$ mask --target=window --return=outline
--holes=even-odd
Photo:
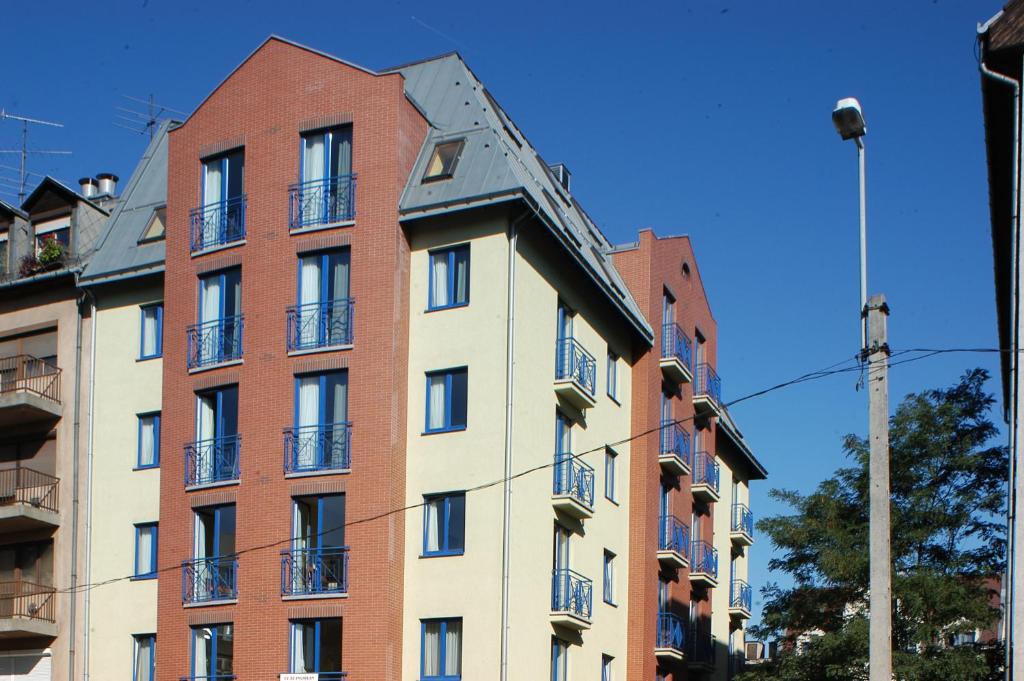
[[[139,579],[155,578],[157,574],[157,562],[158,528],[157,523],[143,523],[135,525],[135,559],[134,578]]]
[[[428,373],[426,383],[427,394],[426,399],[426,432],[440,432],[464,429],[467,425],[468,371],[466,367],[452,369]]]
[[[612,665],[614,657],[607,655],[602,655],[601,670],[601,681],[613,681]]]
[[[618,356],[614,353],[608,350],[607,359],[607,393],[613,400],[617,400],[617,370]]]
[[[422,681],[458,681],[461,677],[462,619],[447,619],[421,620],[422,647],[421,656],[421,673],[420,677]]]
[[[470,256],[468,244],[455,247],[430,252],[429,291],[428,309],[433,310],[455,307],[469,304],[469,278]]]
[[[163,303],[141,306],[140,349],[139,359],[147,359],[160,357],[162,353],[162,327]]]
[[[282,587],[284,595],[342,594],[347,592],[347,579],[348,549],[345,544],[346,498],[344,494],[295,497],[293,501],[293,536],[290,552],[286,557]]]
[[[605,497],[611,501],[616,501],[617,465],[617,453],[610,448],[606,448],[605,453]]]
[[[201,367],[242,358],[241,274],[240,268],[232,268],[220,272],[200,277],[199,296],[198,325],[189,329],[188,342],[188,368]]]
[[[160,413],[138,415],[138,437],[137,468],[141,469],[158,467],[160,463]]]
[[[153,241],[163,240],[165,238],[166,206],[155,209],[142,235],[139,240],[140,244]]]
[[[615,554],[605,549],[603,556],[603,598],[605,603],[615,605],[615,575],[614,564]]]
[[[424,555],[459,555],[464,552],[465,536],[465,495],[461,493],[425,497],[424,528],[424,540],[423,551]]]
[[[8,233],[3,231],[0,235],[0,276],[5,275],[8,271]]]
[[[297,306],[289,311],[288,350],[297,350],[346,345],[352,343],[352,313],[353,301],[350,296],[350,252],[348,248],[303,255],[299,259]]]
[[[459,140],[440,143],[436,145],[423,178],[423,182],[450,178],[453,174],[463,148],[464,140]]]
[[[239,474],[238,395],[238,385],[228,386],[197,394],[196,431],[196,441],[186,448],[186,485],[201,485],[237,479]]]
[[[190,677],[194,679],[203,679],[207,681],[222,681],[233,677],[233,624],[218,624],[192,627],[192,668]]]
[[[568,643],[556,637],[552,637],[551,658],[551,681],[564,681],[568,680],[567,669]]]
[[[350,466],[349,427],[347,413],[348,377],[347,370],[342,370],[296,377],[294,429],[286,436],[286,473],[348,470]]]
[[[50,239],[56,241],[59,245],[62,253],[66,253],[70,245],[70,216],[69,216],[37,223],[34,225],[35,241],[35,255],[39,256],[44,246]]]
[[[156,638],[155,634],[142,634],[133,636],[134,642],[133,677],[133,681],[155,681],[155,656]]]
[[[292,621],[291,626],[290,672],[294,674],[314,673],[325,679],[342,677],[342,620],[338,617],[312,620]]]
[[[245,198],[243,193],[244,181],[244,150],[235,151],[203,160],[202,197],[202,207],[191,214],[191,248],[193,252],[237,242],[245,238]]]
[[[236,561],[236,508],[233,503],[220,506],[200,508],[194,510],[194,556],[190,564],[190,570],[183,579],[184,601],[190,603],[237,599]]]
[[[301,145],[301,173],[300,184],[293,190],[290,227],[294,229],[327,225],[352,220],[354,216],[354,175],[352,171],[352,126],[344,126],[338,128],[313,132],[303,135]]]

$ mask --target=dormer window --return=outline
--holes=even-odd
[[[35,226],[35,249],[37,257],[40,254],[47,241],[51,239],[56,240],[61,246],[64,252],[68,251],[70,244],[70,216],[37,223]]]
[[[423,179],[424,182],[451,178],[460,157],[464,144],[464,139],[439,143],[435,147]]]
[[[160,207],[154,211],[138,243],[143,243],[165,239],[166,207]]]

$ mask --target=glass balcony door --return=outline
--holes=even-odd
[[[317,673],[321,679],[341,679],[342,665],[342,620],[338,618],[323,619],[292,622],[291,673]]]
[[[345,528],[346,516],[344,495],[295,497],[294,505],[290,592],[300,594],[342,592],[347,586],[345,543]]]
[[[291,462],[293,470],[347,469],[348,437],[347,397],[347,371],[338,371],[299,377],[296,381],[296,392],[295,435]]]
[[[301,151],[301,171],[298,216],[298,226],[325,224],[347,220],[352,216],[352,127],[347,126],[303,135]]]
[[[192,679],[206,681],[215,681],[233,678],[233,624],[221,624],[204,627],[197,627],[193,629],[192,651]]]
[[[350,252],[343,250],[307,255],[300,258],[298,290],[297,327],[295,335],[299,348],[321,347],[351,343],[350,312]]]
[[[201,366],[241,357],[241,333],[242,329],[241,308],[241,272],[237,267],[200,278],[198,315],[199,321],[196,331],[195,361]]]
[[[240,200],[243,194],[244,180],[244,154],[242,149],[234,152],[208,160],[203,163],[203,199],[202,244],[213,245],[234,241],[241,238],[243,223],[241,219]]]
[[[193,601],[204,601],[234,598],[236,594],[235,572],[236,534],[236,507],[232,504],[195,510],[194,540]]]
[[[234,479],[237,466],[238,448],[237,444],[238,426],[238,386],[230,386],[197,395],[196,439],[194,469],[194,485],[217,481]]]

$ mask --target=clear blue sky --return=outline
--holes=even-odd
[[[975,27],[998,10],[1002,1],[909,0],[847,4],[784,1],[688,0],[657,5],[612,3],[388,3],[205,2],[138,0],[102,3],[6,3],[0,108],[66,123],[64,130],[33,130],[33,147],[72,149],[74,156],[32,159],[32,169],[73,183],[80,176],[111,170],[127,180],[145,140],[114,126],[115,107],[129,104],[120,95],[147,96],[190,112],[215,85],[271,32],[375,69],[457,49],[548,160],[566,162],[574,174],[574,192],[613,242],[632,240],[638,227],[691,235],[719,329],[719,365],[726,401],[855,355],[858,344],[856,171],[855,146],[841,142],[830,125],[830,109],[841,96],[859,96],[868,121],[870,292],[886,292],[891,306],[890,335],[892,347],[993,347],[997,345],[979,81],[974,49]],[[733,414],[772,477],[753,488],[752,503],[758,517],[781,511],[766,498],[770,486],[809,490],[844,462],[840,436],[866,429],[866,398],[847,374],[780,391],[733,408]],[[893,404],[907,392],[951,384],[968,365],[998,370],[995,355],[945,355],[892,369]],[[752,581],[758,587],[768,579],[769,543],[762,537],[752,549]],[[0,121],[0,149],[17,144],[17,128]]]

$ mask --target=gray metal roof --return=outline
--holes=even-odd
[[[557,181],[545,162],[458,55],[451,54],[394,68],[404,76],[407,96],[421,108],[432,126],[401,197],[400,212],[407,217],[461,209],[467,206],[523,198],[531,204],[556,237],[648,342],[653,342],[653,331],[609,258],[612,246],[571,195]],[[439,141],[465,139],[461,155],[451,179],[424,183],[422,179],[433,150]]]
[[[29,215],[19,208],[12,205],[0,199],[0,210],[6,211],[10,214],[18,216],[27,219]]]
[[[163,271],[166,241],[162,240],[139,243],[156,210],[166,205],[167,187],[167,132],[175,123],[166,120],[158,128],[131,176],[108,221],[97,250],[86,267],[81,278],[83,283],[97,283],[101,280],[118,279]]]

